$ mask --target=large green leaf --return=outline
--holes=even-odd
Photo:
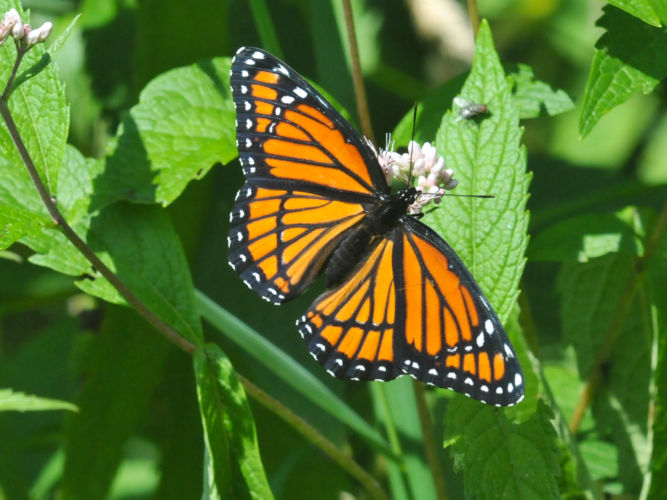
[[[600,119],[604,115],[616,106],[624,102],[637,91],[647,94],[667,75],[667,59],[663,56],[667,51],[667,29],[653,27],[619,9],[607,7],[598,23],[606,32],[597,43],[594,57],[586,86],[579,126],[579,133],[585,137]]]
[[[518,296],[518,284],[525,263],[524,253],[527,243],[528,214],[525,209],[530,176],[526,171],[526,153],[520,142],[522,130],[519,124],[519,114],[494,46],[488,25],[483,23],[478,34],[475,57],[472,70],[460,94],[469,101],[487,103],[490,115],[478,121],[461,121],[452,111],[446,114],[436,138],[437,149],[444,154],[448,168],[454,169],[454,176],[459,182],[455,194],[476,194],[495,195],[494,199],[444,197],[440,207],[424,217],[424,221],[443,235],[466,264],[479,283],[502,320],[506,319]]]
[[[168,204],[177,198],[190,181],[200,178],[216,163],[227,163],[236,157],[234,115],[229,85],[230,59],[216,58],[166,72],[149,83],[140,95],[140,102],[132,108],[121,124],[111,150],[103,160],[99,172],[93,181],[94,188],[93,209],[97,209],[119,199],[142,202]]]
[[[80,412],[69,418],[65,427],[65,465],[61,488],[61,497],[65,499],[80,499],[105,498],[122,457],[126,440],[136,431],[148,408],[151,396],[162,375],[166,355],[171,347],[141,319],[132,312],[119,308],[107,309],[107,316],[100,333],[94,339],[87,352],[83,367],[86,379],[82,394],[77,401]]]
[[[535,413],[530,419],[520,424],[512,423],[502,411],[465,398],[456,398],[450,405],[448,411],[451,415],[445,428],[445,443],[451,445],[456,468],[465,471],[466,489],[469,496],[482,499],[542,499],[559,498],[556,477],[559,473],[558,456],[555,439],[556,435],[551,422],[552,413],[548,406],[540,400]]]
[[[208,344],[204,350],[198,350],[195,354],[194,363],[205,444],[205,473],[204,498],[235,499],[250,499],[267,500],[273,498],[260,457],[253,417],[242,386],[226,356],[215,344]]]
[[[8,106],[21,136],[38,172],[50,193],[55,193],[57,189],[59,170],[63,160],[63,155],[69,127],[69,111],[65,99],[64,88],[59,79],[57,68],[46,52],[43,44],[36,44],[25,56],[18,71],[9,100]],[[27,178],[28,174],[12,141],[4,121],[0,125],[0,157],[6,159],[12,172],[3,174],[18,178]],[[0,45],[0,80],[3,90],[16,59],[16,49],[12,42]],[[0,4],[0,12],[4,13],[12,7],[17,9],[25,23],[29,22],[28,16],[22,12],[19,2],[3,0]]]
[[[618,451],[618,477],[608,479],[620,482],[625,491],[638,491],[649,464],[650,444],[648,429],[650,406],[651,355],[655,327],[651,318],[655,314],[651,309],[659,305],[654,290],[638,276],[638,255],[643,255],[645,243],[637,242],[637,253],[619,251],[591,257],[583,262],[569,262],[563,265],[559,274],[558,287],[561,293],[561,312],[564,335],[575,347],[580,375],[583,379],[589,379],[594,369],[601,377],[600,383],[596,384],[592,406],[598,437],[614,443]],[[646,231],[651,229],[652,216],[635,210],[621,212],[632,225],[634,237],[641,240],[646,239]]]

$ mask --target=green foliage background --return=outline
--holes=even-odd
[[[454,10],[427,31],[423,17],[432,2],[352,1],[375,135],[392,130],[398,147],[406,145],[412,133],[412,102],[420,102],[415,138],[434,142],[459,180],[458,193],[495,194],[494,200],[449,198],[423,219],[460,252],[504,322],[526,373],[526,401],[501,411],[443,390],[423,390],[404,378],[385,384],[347,383],[330,378],[308,355],[293,324],[322,288],[276,309],[247,290],[226,263],[227,218],[242,177],[236,157],[233,107],[228,83],[230,58],[241,44],[264,47],[314,82],[357,123],[341,3],[336,0],[245,1],[103,0],[0,1],[0,14],[12,7],[29,10],[33,27],[52,19],[56,29],[46,45],[31,50],[21,66],[8,106],[44,182],[71,226],[151,310],[196,347],[192,357],[175,347],[126,305],[123,298],[53,225],[2,122],[0,126],[0,498],[342,498],[440,499],[445,498],[667,498],[667,235],[667,97],[663,80],[667,74],[667,9],[661,0],[478,0],[482,23],[473,57],[473,36],[464,1],[441,2]],[[463,122],[451,100],[458,95],[489,106],[490,115]],[[11,39],[0,48],[0,86],[4,87],[15,59]]]

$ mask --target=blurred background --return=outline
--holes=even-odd
[[[69,277],[26,263],[28,251],[15,245],[12,256],[0,259],[0,386],[75,402],[82,397],[104,399],[123,385],[124,366],[107,366],[108,395],[81,393],[93,364],[102,363],[109,348],[128,351],[128,364],[147,364],[146,372],[108,418],[128,419],[125,434],[112,437],[124,443],[120,456],[107,457],[120,463],[110,498],[194,498],[201,491],[203,442],[190,361],[128,310],[100,302],[79,292]],[[526,120],[524,140],[533,177],[529,204],[532,234],[582,210],[610,210],[640,201],[644,203],[664,199],[667,180],[667,124],[665,84],[649,95],[637,95],[607,115],[583,141],[578,136],[579,109],[595,45],[603,31],[595,25],[606,2],[595,0],[477,0],[480,16],[489,20],[498,53],[510,73],[519,62],[531,66],[536,78],[568,93],[578,107],[566,113]],[[240,45],[262,46],[250,1],[193,0],[36,0],[23,3],[31,12],[33,26],[51,19],[58,34],[80,12],[82,16],[56,59],[71,108],[70,142],[88,157],[102,156],[121,119],[150,80],[166,70],[215,56],[231,56]],[[470,69],[474,40],[465,0],[354,0],[355,20],[374,133],[380,139],[410,111],[413,104]],[[366,386],[332,380],[307,354],[293,324],[320,291],[314,290],[278,309],[256,298],[226,265],[227,219],[234,195],[243,180],[237,162],[216,166],[208,175],[192,184],[168,210],[185,247],[196,287],[262,332],[370,419],[374,413]],[[357,124],[340,1],[279,0],[267,2],[282,54],[276,54],[300,73],[321,86],[345,108]],[[63,433],[69,423],[64,412],[0,413],[0,498],[44,498],[59,477],[63,461]],[[251,400],[264,464],[277,498],[335,498],[343,491],[356,491],[353,481],[289,427]],[[380,460],[335,420],[311,404],[218,335],[209,337],[222,346],[238,371],[311,422],[337,444],[355,449],[358,460],[371,470],[383,468]],[[555,265],[528,262],[522,286],[540,336],[530,343],[546,366],[569,355],[562,349]],[[454,475],[447,452],[442,454],[453,499],[464,492],[461,478]],[[442,408],[436,407],[436,422],[442,422]]]

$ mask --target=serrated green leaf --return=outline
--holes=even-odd
[[[608,0],[609,3],[623,10],[649,24],[656,27],[661,27],[660,19],[654,8],[653,2],[650,0]]]
[[[208,344],[204,350],[198,350],[193,357],[205,444],[205,474],[207,478],[205,486],[208,491],[208,498],[265,499],[273,498],[260,457],[253,417],[242,386],[225,354],[215,344]]]
[[[637,212],[635,208],[629,207],[613,214],[589,214],[575,217],[555,224],[538,233],[531,241],[528,250],[529,260],[540,261],[571,262],[586,262],[591,259],[611,253],[624,253],[630,256],[637,256],[643,253],[643,244],[636,234],[633,225],[633,218]]]
[[[26,54],[19,68],[8,102],[8,106],[20,134],[40,176],[50,192],[55,193],[57,189],[58,173],[62,162],[69,124],[69,113],[65,98],[64,88],[60,81],[56,66],[45,51],[43,44],[37,44]],[[25,170],[17,150],[12,141],[5,123],[0,121],[0,156],[15,168],[16,172]],[[16,50],[13,43],[4,43],[0,48],[0,79],[3,88],[8,79],[16,59]],[[29,19],[17,2],[3,2],[2,13],[12,7],[16,8],[24,22],[29,23]]]
[[[509,75],[513,82],[513,96],[514,100],[518,106],[521,120],[522,119],[539,117],[542,107],[550,117],[568,111],[574,107],[574,104],[566,92],[560,89],[554,91],[547,83],[534,79],[534,74],[532,68],[524,64],[518,64],[518,71]]]
[[[640,90],[646,94],[652,91],[655,87],[667,74],[667,59],[663,57],[667,50],[667,29],[653,27],[618,9],[607,7],[598,24],[606,30],[605,34],[598,40],[594,57],[586,86],[579,126],[580,135],[586,137],[602,116]]]
[[[85,373],[85,383],[82,394],[76,401],[82,411],[66,420],[65,429],[65,464],[59,497],[65,499],[106,498],[113,479],[122,458],[126,441],[138,429],[149,406],[151,397],[162,376],[166,358],[172,347],[146,323],[133,312],[122,308],[108,308],[100,334],[96,335],[86,354],[84,365]]]
[[[445,442],[450,444],[456,470],[465,470],[465,484],[468,495],[483,499],[512,498],[533,499],[559,498],[556,477],[559,473],[558,458],[559,454],[556,445],[556,434],[551,422],[552,412],[542,400],[538,401],[537,410],[531,418],[520,424],[513,423],[506,418],[504,412],[461,396],[453,400],[448,410],[445,428]]]
[[[55,41],[48,47],[48,51],[49,55],[53,58],[62,47],[66,43],[70,36],[73,30],[81,16],[80,12],[79,14],[75,15],[70,23]]]
[[[25,394],[22,392],[15,392],[11,389],[0,389],[0,411],[18,411],[22,412],[29,411],[62,410],[78,411],[77,405],[64,401]]]
[[[526,172],[526,153],[520,142],[522,131],[519,125],[519,115],[492,40],[488,25],[484,21],[479,31],[472,70],[461,92],[462,96],[470,101],[486,103],[491,114],[478,122],[461,121],[451,112],[446,113],[436,139],[437,150],[444,153],[448,168],[454,169],[454,176],[459,182],[456,194],[490,194],[496,197],[491,199],[445,197],[439,208],[424,217],[424,221],[443,235],[466,264],[493,305],[501,320],[506,320],[518,294],[518,283],[524,267],[524,253],[527,243],[528,215],[526,211],[527,192],[530,176]]]
[[[200,178],[216,163],[227,163],[237,156],[235,141],[234,110],[229,87],[230,59],[216,58],[169,71],[157,77],[147,85],[140,95],[140,102],[132,108],[121,124],[113,148],[102,161],[101,171],[94,180],[95,192],[92,209],[97,209],[119,199],[167,205],[176,199],[190,181]]]

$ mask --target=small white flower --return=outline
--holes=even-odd
[[[51,22],[45,22],[42,26],[30,31],[26,36],[26,42],[29,47],[38,43],[45,41],[52,31],[53,25]]]
[[[12,33],[16,25],[19,24],[23,26],[19,15],[16,9],[13,8],[6,12],[0,24],[0,45],[8,38],[10,33]]]
[[[408,152],[401,154],[393,152],[393,142],[387,138],[387,149],[376,152],[378,161],[384,172],[390,185],[393,178],[406,183],[411,181],[410,177],[416,178],[416,188],[422,193],[409,208],[410,213],[421,213],[423,206],[431,202],[439,203],[446,190],[454,189],[458,183],[453,177],[453,169],[445,169],[445,161],[443,157],[438,155],[436,148],[427,142],[420,146],[417,142],[411,141],[408,146]]]
[[[22,22],[18,22],[13,26],[12,31],[12,36],[17,40],[19,40],[23,38],[26,32],[30,29],[29,25],[25,24],[22,23]]]

